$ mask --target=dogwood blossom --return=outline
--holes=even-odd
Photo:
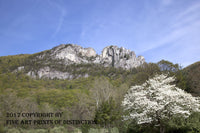
[[[194,97],[190,94],[172,84],[175,80],[175,78],[173,77],[169,77],[164,74],[160,74],[162,75],[157,75],[153,78],[146,81],[144,84],[140,85],[132,86],[125,96],[124,97],[124,101],[123,99],[122,106],[123,106],[125,111],[129,112],[128,115],[124,116],[125,121],[126,120],[131,119],[136,119],[138,124],[155,122],[164,119],[171,119],[169,118],[175,115],[180,115],[183,117],[188,117],[193,111],[195,112],[199,112],[200,110],[200,101],[199,97]]]

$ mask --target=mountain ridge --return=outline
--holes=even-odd
[[[41,78],[48,78],[52,79],[56,78],[61,79],[71,79],[75,77],[89,77],[88,72],[83,75],[78,75],[74,76],[71,71],[66,70],[68,66],[81,64],[84,65],[91,64],[100,65],[104,67],[108,67],[121,68],[127,70],[137,67],[145,63],[145,60],[143,56],[140,56],[136,57],[135,52],[122,47],[114,46],[113,45],[105,47],[100,55],[99,56],[93,48],[84,48],[78,45],[74,44],[62,44],[60,45],[55,47],[49,50],[47,50],[31,55],[28,59],[27,63],[23,65],[18,67],[15,71],[21,71],[25,70],[27,74],[28,75],[34,78],[38,77]],[[35,68],[32,67],[35,66]]]

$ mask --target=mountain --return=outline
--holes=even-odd
[[[62,44],[49,50],[43,51],[29,56],[26,61],[22,66],[20,66],[15,70],[16,72],[20,71],[24,71],[30,76],[35,78],[37,77],[41,78],[60,79],[69,79],[83,77],[88,77],[89,73],[80,74],[80,72],[75,74],[74,74],[72,69],[76,66],[78,65],[80,66],[76,69],[82,70],[81,69],[86,67],[90,64],[103,66],[104,67],[108,67],[121,68],[125,70],[129,70],[129,69],[137,67],[141,65],[145,62],[145,60],[143,56],[138,56],[137,58],[134,52],[129,50],[122,47],[120,48],[116,46],[111,46],[105,47],[100,55],[99,56],[93,48],[84,48],[78,45],[72,44]],[[78,70],[73,70],[76,71]]]
[[[120,130],[119,132],[127,132],[126,130],[133,132],[132,128],[137,132],[142,132],[137,129],[142,129],[147,128],[147,133],[151,129],[152,125],[147,126],[146,124],[141,126],[137,125],[130,125],[131,130],[127,129],[128,124],[124,124],[124,120],[120,120],[124,114],[121,105],[125,95],[131,86],[142,85],[144,82],[158,74],[167,74],[171,77],[175,77],[176,79],[174,83],[180,88],[197,96],[200,96],[199,85],[200,87],[199,80],[200,62],[195,63],[183,69],[177,64],[164,60],[157,63],[146,63],[143,56],[136,57],[135,52],[115,46],[111,46],[105,47],[99,56],[93,48],[83,48],[80,46],[72,44],[68,44],[66,45],[60,45],[49,50],[33,54],[25,54],[10,56],[6,56],[0,57],[0,128],[0,132],[3,132],[10,128],[11,128],[10,132],[14,132],[13,129],[17,127],[16,132],[24,131],[25,132],[30,132],[23,129],[26,129],[32,131],[33,128],[44,129],[48,132],[54,125],[42,124],[40,125],[5,125],[5,128],[1,126],[8,120],[8,115],[14,116],[12,112],[39,112],[43,113],[52,112],[62,112],[61,120],[94,120],[100,122],[103,120],[103,127],[105,127],[105,123]],[[187,119],[193,121],[188,123],[190,125],[181,125],[183,130],[177,130],[177,127],[174,122],[179,122],[177,118],[172,120],[168,132],[183,131],[188,127],[195,130],[198,128],[200,115],[198,114],[193,114],[191,118]],[[69,125],[55,125],[60,127],[65,126],[70,132],[72,128],[80,128],[80,126],[81,125]],[[99,128],[99,125],[88,125],[81,127],[81,130],[86,132],[85,128]],[[23,117],[19,117],[15,120],[27,120]],[[32,118],[32,120],[41,120],[41,117],[37,118]],[[55,117],[47,118],[49,120]],[[185,120],[185,119],[180,119],[180,121]]]
[[[199,96],[200,96],[200,81],[199,83],[200,79],[200,62],[195,62],[197,63],[194,63],[190,65],[183,69],[184,72],[186,76],[187,82],[187,87],[188,91],[194,95]]]

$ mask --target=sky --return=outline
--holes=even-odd
[[[0,0],[0,56],[14,55],[19,54],[31,54],[52,48],[61,44],[76,44],[85,48],[90,47],[94,48],[99,55],[105,46],[115,45],[129,49],[135,52],[137,56],[141,55],[145,57],[146,62],[153,62],[155,63],[163,59],[176,63],[184,67],[200,60],[200,0]]]

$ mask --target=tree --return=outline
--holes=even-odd
[[[105,101],[109,100],[109,98],[113,95],[114,91],[113,93],[113,87],[111,83],[109,83],[109,80],[104,77],[99,77],[101,78],[98,78],[94,80],[94,85],[92,86],[94,86],[91,90],[91,94],[93,95],[93,99],[94,99],[96,103],[96,107],[98,108],[101,103]]]
[[[161,72],[162,71],[163,73],[167,73],[171,76],[175,76],[176,77],[176,81],[175,81],[177,86],[182,89],[185,90],[187,89],[187,84],[186,75],[183,70],[182,68],[183,67],[177,64],[173,64],[172,62],[166,60],[162,60],[157,63],[157,64],[159,67]]]
[[[113,97],[109,98],[109,100],[105,101],[103,101],[99,107],[99,108],[96,109],[95,117],[94,120],[99,124],[105,128],[109,128],[113,125],[121,118],[121,114],[119,113],[121,113],[119,107],[112,98]]]
[[[85,93],[82,91],[78,92],[76,92],[76,95],[75,93],[77,99],[77,103],[76,101],[71,108],[71,111],[69,111],[73,113],[72,114],[70,118],[73,119],[85,120],[86,119],[92,119],[94,115],[95,108],[93,104],[93,102],[89,96]]]
[[[135,120],[139,124],[147,124],[149,123],[159,127],[161,133],[165,133],[165,127],[166,121],[173,117],[174,116],[180,116],[186,118],[193,112],[199,112],[200,110],[200,99],[197,97],[193,97],[191,94],[187,93],[183,90],[171,84],[175,81],[175,77],[168,77],[167,75],[161,74],[162,75],[157,75],[153,78],[148,80],[143,84],[139,86],[138,85],[131,87],[131,88],[125,96],[123,101],[122,104],[124,108],[124,110],[128,112],[128,114],[124,116],[125,121],[126,120]]]

